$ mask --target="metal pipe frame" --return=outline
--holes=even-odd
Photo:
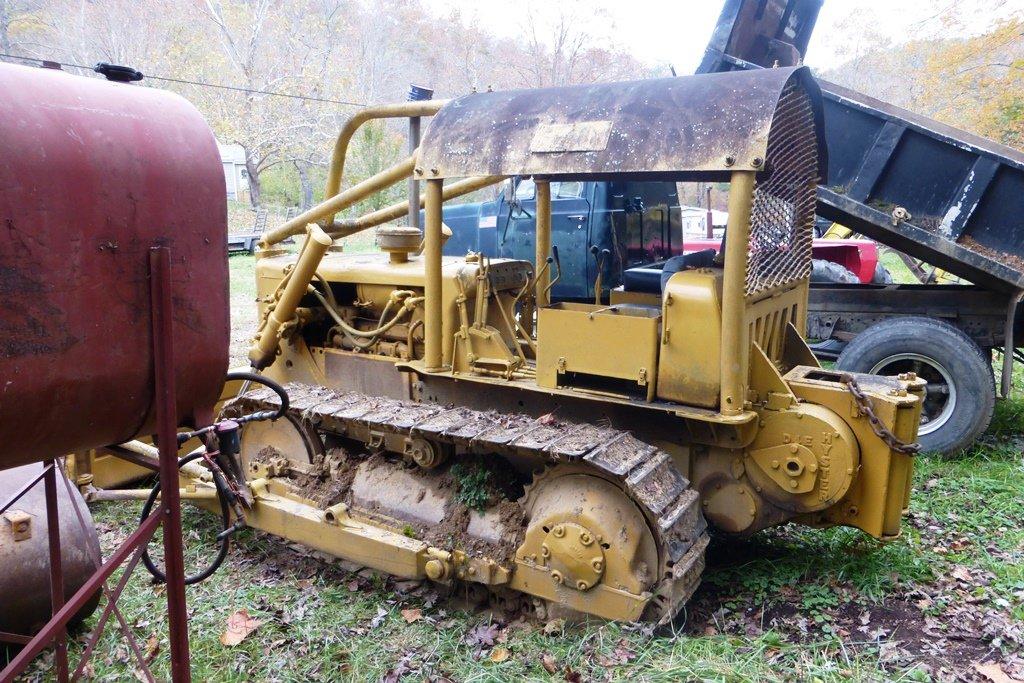
[[[46,461],[43,477],[46,495],[51,591],[53,615],[38,633],[27,642],[0,673],[0,681],[10,681],[23,671],[40,652],[52,643],[56,649],[55,678],[62,682],[69,679],[66,652],[66,626],[98,590],[104,589],[107,580],[116,569],[131,559],[114,591],[107,591],[107,605],[75,672],[76,680],[81,673],[111,612],[117,616],[123,631],[149,680],[153,679],[115,604],[138,559],[159,525],[164,525],[165,570],[167,578],[168,623],[171,657],[171,680],[177,683],[190,682],[188,638],[182,547],[177,448],[177,425],[172,328],[173,313],[170,250],[166,247],[153,247],[149,253],[152,344],[154,363],[154,407],[157,418],[161,485],[164,492],[158,507],[68,600],[64,601],[60,546],[59,513],[57,509],[56,484],[57,469],[53,460]],[[85,521],[75,507],[81,526]],[[24,488],[14,499],[23,494]]]
[[[745,340],[744,322],[746,309],[745,288],[753,192],[755,184],[755,171],[736,171],[731,174],[728,202],[729,215],[725,237],[722,303],[720,411],[724,415],[737,415],[743,411],[749,352]]]
[[[0,507],[0,514],[4,513],[27,493],[33,486],[47,475],[47,472],[55,466],[52,461],[48,461],[49,464],[44,464],[43,470],[33,477],[27,482],[5,502]]]
[[[378,119],[433,116],[450,100],[426,100],[422,101],[407,102],[364,108],[352,116],[339,132],[334,147],[324,195],[325,201],[330,199],[339,193],[348,146],[356,131],[366,122]],[[326,219],[327,225],[334,221],[334,211]]]
[[[158,448],[136,441],[105,447],[105,450],[116,457],[142,467],[155,471],[159,470]]]
[[[425,206],[426,194],[420,194],[417,208],[413,211],[408,202],[399,202],[364,215],[359,218],[337,221],[329,228],[328,234],[335,239],[350,236],[362,231],[401,218],[404,214],[419,216],[419,210]],[[447,201],[504,181],[508,176],[479,176],[458,181],[443,187],[442,201]]]
[[[328,225],[333,222],[335,213],[349,207],[374,193],[387,188],[410,176],[414,169],[417,155],[412,155],[399,163],[363,181],[339,194],[331,196],[322,202],[283,224],[265,233],[258,244],[262,250],[293,236],[299,235],[306,231],[308,225],[321,223]]]
[[[28,666],[35,657],[52,641],[57,628],[69,622],[111,575],[120,566],[136,551],[141,557],[141,550],[150,539],[163,518],[162,510],[158,508],[129,537],[111,556],[62,607],[39,633],[31,639],[0,673],[0,681],[11,681]],[[189,681],[191,676],[180,678],[174,677],[172,668],[172,678],[176,681]]]
[[[550,180],[535,179],[535,214],[536,236],[534,269],[537,274],[536,281],[535,297],[538,307],[543,307],[550,304],[549,290],[550,286],[550,269],[541,269],[551,251],[551,205]]]
[[[112,592],[105,581],[100,585],[107,596],[107,602],[100,620],[94,628],[89,640],[94,645],[102,634],[102,625],[112,612],[116,618],[119,628],[135,657],[140,670],[148,683],[156,683],[142,650],[132,633],[127,621],[117,607],[116,603],[142,552],[141,548],[137,549],[132,561],[128,564],[123,572],[117,587]],[[79,680],[93,649],[88,646],[81,656],[77,667],[71,676],[71,680]],[[80,528],[84,534],[90,529],[79,508],[76,504],[73,509]],[[90,548],[89,553],[97,570],[104,565],[98,549]],[[72,487],[65,468],[62,472],[62,479],[69,496],[73,495]]]
[[[160,508],[163,518],[163,537],[171,665],[171,674],[174,681],[191,681],[185,590],[185,577],[178,478],[177,420],[173,340],[173,308],[169,248],[156,246],[150,250],[151,294],[155,391],[155,400],[162,498]]]
[[[443,179],[428,179],[426,185],[425,209],[424,254],[425,272],[424,365],[427,370],[437,370],[443,367],[442,312],[442,248],[443,244],[442,225]]]
[[[51,615],[56,615],[64,605],[65,601],[60,532],[60,521],[56,485],[56,462],[50,459],[46,463],[45,475],[43,479],[47,520],[51,604]],[[56,677],[58,681],[68,681],[69,671],[67,645],[67,629],[65,623],[57,623],[54,628],[53,634],[54,640]]]
[[[407,201],[408,211],[408,223],[411,227],[420,228],[420,223],[419,210],[414,207],[420,195],[419,186],[419,180],[415,174],[408,179],[408,197]],[[408,143],[409,154],[413,155],[419,146],[421,138],[421,118],[417,116],[409,117]]]
[[[151,489],[94,489],[83,494],[88,502],[133,501],[145,501],[151,494]],[[215,502],[220,498],[218,493],[215,489],[199,488],[201,489],[179,488],[179,500],[200,501],[210,501]]]
[[[1017,308],[1024,296],[1024,289],[1010,298],[1007,309],[1004,336],[1003,354],[1000,383],[1000,397],[1006,399],[1012,390],[1012,380],[1014,351],[1015,347],[1014,332],[1015,320]]]

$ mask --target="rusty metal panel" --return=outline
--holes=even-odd
[[[153,430],[153,369],[149,283],[149,249],[157,244],[169,247],[172,260],[173,330],[178,413],[184,421],[213,409],[227,369],[228,317],[225,181],[214,136],[197,111],[183,99],[166,91],[77,76],[54,70],[0,65],[0,239],[0,469],[73,451],[120,442]]]
[[[726,0],[698,71],[704,73],[726,71],[749,64],[770,68],[776,62],[783,66],[794,65],[802,60],[824,0]]]
[[[452,101],[435,116],[424,135],[418,167],[425,178],[491,175],[596,175],[614,173],[656,173],[727,172],[735,170],[763,170],[774,114],[787,84],[804,89],[810,98],[819,124],[821,108],[820,93],[808,69],[802,67],[713,74],[627,82],[471,94]],[[820,168],[826,168],[824,139],[819,137]]]

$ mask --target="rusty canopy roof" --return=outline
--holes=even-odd
[[[604,175],[624,173],[653,174],[715,173],[737,170],[761,170],[776,109],[784,89],[791,84],[805,90],[812,100],[818,130],[819,168],[826,169],[826,151],[821,122],[820,90],[806,67],[731,72],[625,82],[470,94],[452,101],[437,113],[423,137],[418,165],[426,179],[492,175]]]

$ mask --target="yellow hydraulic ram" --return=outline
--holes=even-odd
[[[269,312],[259,332],[249,353],[250,364],[259,371],[272,363],[278,351],[281,334],[285,327],[294,317],[297,308],[324,255],[334,240],[315,224],[308,224],[307,229],[307,236],[294,268],[291,272],[283,288],[279,290],[279,297]]]

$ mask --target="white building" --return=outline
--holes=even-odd
[[[218,142],[219,149],[226,181],[226,191],[228,199],[240,201],[248,199],[248,176],[245,164],[245,152],[243,146],[233,143],[226,144]]]
[[[680,212],[684,238],[706,238],[707,218],[707,209],[699,207],[681,206]],[[728,220],[728,213],[712,209],[713,237],[721,238]]]

